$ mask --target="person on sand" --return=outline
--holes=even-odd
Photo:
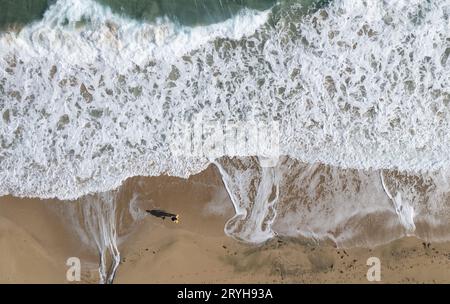
[[[178,223],[179,223],[179,215],[166,212],[166,211],[154,209],[152,210],[146,210],[146,212],[156,217],[161,218],[164,220],[166,217],[170,218],[173,222]]]

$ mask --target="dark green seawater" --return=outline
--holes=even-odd
[[[161,16],[165,16],[184,25],[201,25],[214,23],[223,21],[232,17],[245,8],[260,10],[266,10],[276,4],[276,0],[144,0],[130,0],[126,1],[120,0],[96,0],[101,3],[110,6],[114,11],[119,12],[134,18],[143,20],[152,21],[156,18]]]
[[[0,0],[0,28],[4,27],[8,25],[22,25],[41,18],[47,9],[50,3],[48,0]]]
[[[116,13],[132,18],[145,21],[154,21],[157,17],[166,16],[175,21],[185,25],[204,25],[223,21],[232,17],[245,8],[260,10],[266,10],[276,4],[276,0],[94,0],[103,5],[108,6]],[[23,25],[42,18],[45,12],[51,4],[55,2],[54,0],[0,0],[0,27],[4,27],[8,25]]]
[[[319,7],[325,5],[328,0],[217,0],[92,0],[109,7],[116,13],[134,19],[150,22],[154,21],[157,17],[168,16],[171,20],[180,24],[190,26],[211,24],[227,20],[246,8],[263,11],[280,4],[278,7],[285,7],[295,3],[302,3],[305,8]],[[45,12],[56,0],[0,0],[0,28],[4,28],[10,25],[24,25],[42,18]]]

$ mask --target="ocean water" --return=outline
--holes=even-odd
[[[175,0],[132,0],[128,1],[116,0],[93,0],[97,3],[112,10],[116,15],[130,18],[144,22],[154,22],[161,17],[166,16],[178,24],[191,26],[200,25],[206,25],[221,22],[233,17],[240,11],[244,9],[264,10],[269,9],[275,5],[277,1],[271,0],[223,0],[219,1],[201,0],[187,0],[183,1]],[[57,2],[56,0],[27,0],[9,1],[5,0],[1,2],[0,27],[6,27],[9,25],[25,25],[42,19],[53,4]],[[84,21],[88,21],[87,17]]]
[[[6,30],[10,26],[18,26],[23,25],[38,19],[42,18],[50,3],[50,1],[46,0],[20,0],[14,1],[2,0],[0,3],[1,10],[0,11],[0,28]]]
[[[300,236],[332,240],[339,246],[371,246],[407,235],[414,235],[431,240],[447,240],[450,220],[449,180],[450,156],[450,0],[423,1],[415,0],[253,1],[249,0],[145,1],[82,0],[24,1],[1,1],[0,25],[4,28],[0,35],[0,195],[7,195],[72,200],[118,189],[128,177],[169,175],[187,177],[202,171],[211,164],[217,166],[237,214],[224,227],[227,234],[243,241],[260,243],[276,235]],[[231,149],[216,149],[213,154],[173,148],[181,143],[192,143],[194,135],[184,132],[200,121],[202,128],[232,124],[248,131],[261,124],[272,126],[264,135],[276,134],[277,163],[264,167],[261,156],[267,156],[264,146],[253,145],[247,133]],[[96,244],[103,253],[108,246],[116,251],[113,225],[108,219],[103,230],[110,233]],[[220,137],[198,136],[194,140],[202,146],[220,143]],[[102,194],[101,201],[114,196]]]

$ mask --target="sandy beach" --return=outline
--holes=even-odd
[[[381,262],[381,283],[450,283],[450,243],[428,244],[416,238],[405,238],[374,248],[336,248],[330,243],[305,239],[276,237],[261,245],[246,244],[226,236],[223,229],[226,222],[235,212],[217,171],[211,167],[206,171],[187,180],[170,177],[135,178],[125,183],[122,192],[120,206],[127,209],[133,192],[139,190],[141,197],[138,207],[142,210],[157,208],[180,214],[180,224],[149,215],[144,216],[135,223],[123,221],[123,227],[119,231],[119,247],[121,258],[114,283],[369,283],[366,277],[368,267],[365,263],[369,257],[378,257]],[[19,199],[7,196],[0,199],[0,283],[66,283],[67,257],[79,257],[82,263],[82,274],[81,283],[98,283],[98,251],[84,242],[67,217],[71,213],[64,210],[84,202],[65,202],[53,200]]]

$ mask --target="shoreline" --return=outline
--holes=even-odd
[[[153,178],[136,178],[127,182],[119,197],[117,212],[124,218],[117,226],[120,263],[113,283],[366,283],[367,259],[373,256],[381,258],[382,283],[415,283],[450,282],[447,273],[450,269],[450,243],[427,243],[414,237],[405,237],[374,248],[335,248],[331,242],[302,238],[276,237],[260,245],[245,244],[225,235],[224,226],[234,214],[233,206],[217,172],[210,167],[205,173],[194,176],[187,180],[164,176]],[[31,283],[69,283],[64,276],[68,268],[65,264],[67,257],[78,256],[82,262],[81,283],[98,283],[98,250],[84,241],[68,217],[76,214],[67,210],[87,202],[65,202],[53,200],[19,199],[8,196],[0,198],[0,283],[18,282]],[[140,213],[152,208],[158,208],[180,214],[180,224]],[[138,211],[133,221],[130,210]],[[135,192],[141,193],[140,199],[135,198]]]

